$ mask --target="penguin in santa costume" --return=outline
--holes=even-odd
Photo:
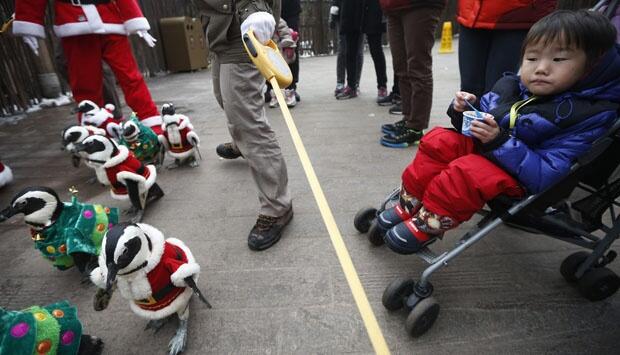
[[[24,189],[16,194],[9,206],[0,212],[0,223],[17,214],[23,214],[25,223],[31,227],[30,233],[36,249],[59,270],[66,270],[75,265],[82,274],[88,275],[96,264],[105,232],[112,226],[118,223],[118,209],[95,204],[86,204],[78,201],[74,189],[71,202],[61,202],[56,192],[48,187],[33,186]]]
[[[162,117],[163,121],[162,126],[163,134],[159,139],[165,147],[169,155],[173,157],[176,161],[171,165],[167,167],[171,169],[175,168],[184,163],[188,163],[192,167],[197,167],[199,164],[196,157],[200,155],[199,148],[200,140],[187,116],[180,114],[176,114],[174,105],[170,103],[162,105]]]
[[[77,308],[66,301],[62,301],[45,306],[33,306],[20,311],[11,311],[0,308],[0,355],[28,355],[32,354],[65,355],[101,355],[104,345],[102,339],[83,333],[82,325],[77,315]]]
[[[98,165],[90,162],[86,160],[87,154],[83,152],[75,152],[75,145],[80,143],[87,137],[93,135],[99,135],[106,136],[106,130],[88,125],[86,126],[71,126],[62,131],[62,150],[68,151],[71,155],[72,163],[74,167],[78,168],[82,159],[84,159],[87,166],[95,171],[96,177],[89,180],[89,183],[93,183],[97,181],[105,181],[105,170]]]
[[[4,165],[0,160],[0,188],[1,188],[7,185],[13,181],[13,177],[12,170],[6,165]]]
[[[123,298],[127,299],[131,310],[138,315],[149,320],[146,329],[152,329],[156,331],[163,326],[170,317],[176,314],[180,321],[175,335],[169,343],[169,354],[174,355],[181,353],[185,349],[187,338],[190,299],[194,293],[211,309],[211,306],[196,285],[200,271],[200,267],[188,247],[180,240],[173,238],[165,239],[163,233],[151,225],[141,223],[133,224],[119,224],[107,232],[102,245],[103,251],[98,258],[99,266],[91,272],[91,281],[100,288],[111,291],[115,282]]]
[[[102,129],[105,131],[104,135],[113,138],[119,138],[122,130],[121,126],[123,120],[115,118],[113,114],[115,107],[111,104],[107,104],[102,108],[90,100],[84,100],[79,103],[77,109],[79,123],[83,126],[91,126]]]
[[[15,20],[13,24],[13,33],[17,36],[22,36],[24,41],[38,55],[38,38],[45,38],[44,20],[48,3],[52,3],[54,8],[54,32],[61,40],[68,67],[69,81],[75,101],[91,100],[99,106],[104,105],[103,98],[102,83],[103,77],[102,60],[112,68],[125,96],[125,100],[146,126],[152,127],[157,134],[161,133],[161,118],[136,62],[127,35],[137,34],[152,48],[156,41],[149,33],[150,25],[142,13],[137,0],[15,0]]]
[[[148,203],[162,197],[164,193],[155,181],[157,174],[155,166],[151,165],[145,165],[137,159],[127,147],[118,144],[104,136],[94,135],[86,138],[82,143],[76,144],[75,151],[87,153],[87,160],[102,167],[105,171],[105,179],[102,183],[111,187],[110,192],[113,198],[120,200],[130,200],[132,207],[130,213],[134,214],[132,222],[138,222],[142,219],[144,211]]]
[[[119,143],[129,148],[130,151],[141,161],[146,164],[152,163],[157,166],[160,166],[163,161],[163,157],[164,151],[163,147],[160,143],[157,135],[150,128],[145,126],[139,121],[134,112],[128,120],[122,124],[122,133],[119,138]]]

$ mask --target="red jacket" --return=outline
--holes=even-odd
[[[132,34],[139,30],[149,30],[150,26],[147,20],[143,15],[136,0],[114,0],[104,4],[94,5],[80,5],[76,6],[68,2],[49,0],[54,2],[55,23],[54,30],[58,37],[65,37],[88,34]],[[45,38],[44,19],[48,0],[16,0],[15,7],[15,20],[13,24],[13,34],[18,35],[30,35]]]
[[[554,11],[556,7],[557,0],[458,0],[457,19],[458,23],[468,28],[485,29],[528,29],[541,18]]]
[[[130,179],[136,181],[141,189],[148,189],[153,184],[155,176],[151,176],[152,172],[150,168],[141,162],[124,146],[119,146],[119,153],[103,165],[106,174],[111,187],[112,196],[116,198],[126,198],[128,191],[126,186],[123,180]]]
[[[188,259],[184,251],[179,247],[165,241],[164,246],[164,251],[160,261],[154,269],[147,273],[148,281],[151,287],[152,293],[151,297],[145,300],[133,301],[137,306],[147,311],[157,311],[163,309],[168,306],[180,295],[185,291],[186,287],[175,287],[171,280],[171,275],[175,273],[181,265],[188,263]]]

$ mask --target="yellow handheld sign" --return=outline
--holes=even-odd
[[[252,30],[251,29],[243,35],[243,44],[252,61],[263,76],[269,81],[275,77],[280,87],[287,87],[293,82],[292,73],[288,65],[280,53],[276,43],[271,40],[265,45],[261,44],[256,38]]]

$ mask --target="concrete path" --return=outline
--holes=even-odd
[[[419,277],[426,264],[414,256],[399,256],[382,247],[373,247],[352,227],[353,216],[361,207],[377,205],[399,183],[402,168],[412,159],[416,149],[389,149],[378,145],[380,124],[399,119],[374,103],[376,92],[372,62],[367,52],[359,98],[342,102],[334,100],[335,57],[304,58],[301,62],[300,105],[292,111],[299,132],[389,349],[394,354],[556,353],[617,354],[620,347],[620,295],[598,303],[586,302],[559,274],[560,261],[579,248],[545,237],[501,227],[433,277],[435,296],[443,308],[431,332],[418,339],[410,339],[404,330],[405,312],[390,313],[381,306],[381,295],[387,283],[399,276]],[[266,108],[286,158],[296,214],[283,239],[274,247],[258,254],[247,249],[247,234],[254,223],[258,206],[255,190],[245,160],[223,161],[214,154],[216,145],[229,139],[224,116],[213,98],[209,71],[155,77],[148,82],[158,106],[171,100],[180,112],[189,115],[202,140],[203,161],[198,169],[161,170],[158,180],[167,195],[148,210],[144,220],[162,230],[167,237],[182,238],[193,251],[204,271],[199,284],[215,308],[209,310],[193,301],[187,354],[370,354],[373,348],[285,124],[279,110]],[[82,286],[76,270],[61,272],[52,269],[33,248],[29,233],[19,217],[0,225],[0,307],[15,309],[67,299],[78,305],[85,331],[105,339],[107,354],[163,354],[176,326],[169,324],[156,335],[143,331],[146,322],[131,313],[126,303],[117,296],[105,312],[92,311],[93,286]],[[103,187],[84,183],[92,174],[87,168],[74,169],[65,153],[60,151],[60,130],[73,121],[68,106],[36,112],[13,125],[0,124],[0,151],[3,160],[13,168],[17,182],[0,191],[0,205],[5,206],[19,189],[34,184],[54,187],[66,201],[70,185],[77,186],[81,200],[117,206]],[[457,54],[434,55],[435,86],[432,125],[449,125],[444,112],[458,86]],[[467,223],[434,245],[438,251],[447,250],[473,224]],[[620,274],[618,261],[610,267]]]

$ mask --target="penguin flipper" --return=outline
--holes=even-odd
[[[132,205],[135,209],[140,210],[144,209],[145,206],[143,204],[139,189],[138,182],[133,180],[128,179],[124,181],[127,188],[130,201]]]
[[[194,280],[191,276],[187,276],[189,277],[184,278],[185,283],[190,287],[199,298],[202,302],[206,304],[207,308],[212,308],[211,304],[209,303],[200,290],[197,286]]]

